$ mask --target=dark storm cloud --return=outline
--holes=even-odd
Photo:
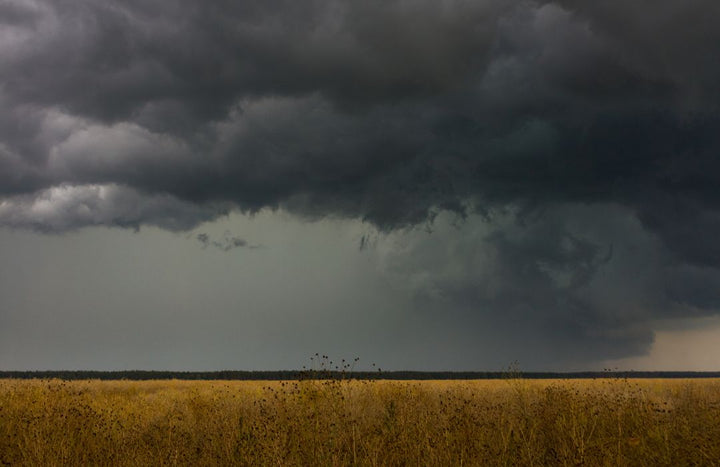
[[[453,227],[442,217],[432,234],[417,232],[399,249],[390,249],[382,253],[385,274],[396,287],[406,289],[412,300],[416,320],[428,315],[439,315],[459,336],[471,329],[479,340],[464,352],[481,360],[490,347],[503,355],[513,355],[527,368],[569,367],[580,368],[592,361],[643,353],[651,347],[656,321],[699,317],[716,313],[720,302],[718,269],[680,263],[651,232],[647,231],[629,209],[616,205],[589,205],[574,203],[549,207],[540,215],[530,216],[516,212],[495,212],[491,223],[472,216],[460,228]],[[491,342],[500,336],[501,344]]]
[[[715,239],[720,233],[719,149],[720,128],[720,7],[713,0],[678,1],[377,1],[343,0],[240,2],[135,1],[119,3],[76,0],[26,2],[5,0],[0,5],[0,224],[58,232],[88,225],[154,225],[181,231],[236,209],[246,212],[282,208],[308,219],[329,217],[361,218],[385,232],[432,222],[439,212],[452,211],[459,221],[479,213],[493,222],[491,214],[508,208],[529,226],[557,206],[611,204],[633,215],[659,247],[652,257],[663,266],[664,276],[652,275],[665,301],[657,310],[685,307],[714,313],[715,293],[700,293],[693,284],[714,284],[720,259]],[[550,228],[511,241],[501,228],[481,242],[503,259],[495,263],[508,289],[491,298],[468,295],[466,301],[490,309],[522,307],[554,311],[548,326],[558,328],[580,319],[583,329],[608,335],[652,317],[626,321],[576,295],[589,288],[614,242],[598,239],[595,243]],[[571,281],[559,289],[551,279],[557,273]],[[546,265],[523,270],[527,260]],[[647,338],[647,327],[640,326],[638,334]]]
[[[300,6],[292,2],[229,2],[203,8],[188,2],[131,2],[118,5],[79,1],[37,3],[5,2],[2,88],[5,147],[20,158],[14,173],[40,168],[37,182],[14,186],[14,191],[36,190],[39,183],[118,183],[149,191],[163,191],[190,201],[224,198],[250,210],[287,203],[302,211],[363,216],[385,227],[419,222],[435,207],[461,207],[464,199],[477,196],[514,201],[532,196],[565,198],[623,196],[629,202],[634,192],[665,183],[692,184],[699,173],[683,174],[688,180],[664,181],[662,171],[678,159],[693,156],[701,172],[717,147],[716,82],[720,69],[715,63],[717,7],[705,2],[654,2],[652,8],[593,2],[381,2],[319,1]]]
[[[330,214],[364,218],[385,229],[424,222],[438,210],[449,209],[462,213],[468,200],[479,199],[484,204],[577,199],[618,201],[646,211],[656,202],[654,193],[687,196],[716,208],[713,170],[718,142],[717,90],[717,7],[705,2],[654,2],[651,9],[618,2],[458,2],[388,2],[316,1],[301,7],[292,2],[226,3],[203,8],[188,2],[132,2],[119,5],[79,1],[26,3],[5,1],[2,50],[3,155],[3,194],[25,193],[60,184],[118,184],[150,193],[166,193],[188,202],[227,201],[244,210],[283,206],[313,218]]]

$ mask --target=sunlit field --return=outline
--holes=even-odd
[[[610,465],[712,465],[720,462],[720,380],[535,380],[511,379],[471,381],[396,381],[314,380],[277,382],[159,381],[118,381],[0,380],[0,462],[13,465],[164,464],[199,465]]]

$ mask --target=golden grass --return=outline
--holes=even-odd
[[[720,462],[720,380],[508,380],[406,382],[366,381],[216,382],[165,381],[133,382],[0,380],[0,462],[14,465],[145,465],[156,464],[211,465],[658,465],[712,465]]]

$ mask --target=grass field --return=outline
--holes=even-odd
[[[505,380],[411,382],[327,380],[272,382],[164,381],[133,382],[119,381],[0,380],[0,462],[15,465],[169,464],[192,465],[715,465],[720,464],[720,380],[535,380],[509,379]]]

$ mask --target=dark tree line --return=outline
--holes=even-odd
[[[237,371],[233,370],[197,372],[127,370],[129,371],[0,371],[0,379],[52,379],[75,380],[91,379],[100,380],[168,380],[172,379],[185,380],[289,380],[306,379],[417,380],[463,380],[520,378],[533,379],[550,379],[561,378],[568,379],[617,378],[720,378],[720,372],[695,372],[683,371],[671,372],[667,371],[655,372],[650,371],[584,372],[573,372],[569,373],[555,372],[436,372],[401,371],[366,372],[362,371],[353,372],[333,371]]]

